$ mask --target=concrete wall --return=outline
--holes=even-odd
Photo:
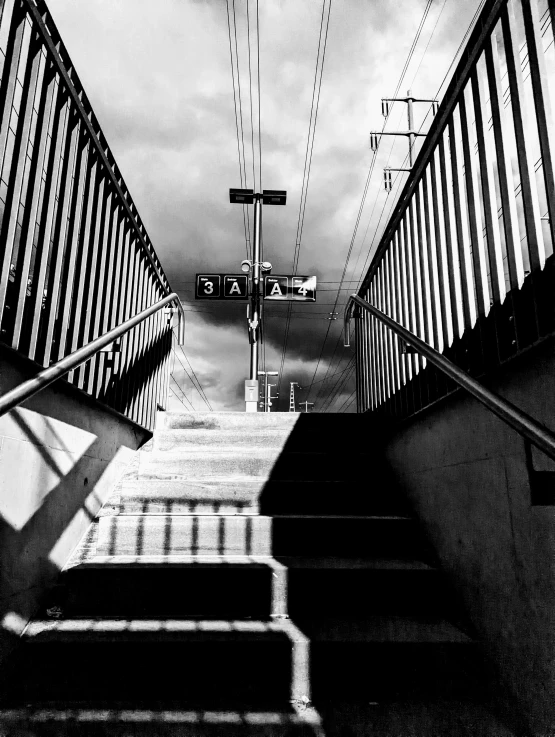
[[[151,435],[134,424],[90,400],[87,396],[63,382],[58,382],[0,419],[0,663],[11,650],[45,590],[55,579],[122,473],[135,450]],[[0,395],[30,376],[33,369],[31,363],[20,359],[4,346],[0,350]]]
[[[386,455],[459,593],[472,622],[485,641],[501,683],[506,707],[517,710],[531,733],[544,736],[555,733],[555,507],[531,507],[529,479],[524,440],[469,395],[458,393],[397,427],[386,447]],[[552,341],[528,352],[487,385],[555,431],[555,345]],[[538,452],[533,452],[535,470],[554,470],[554,463]]]

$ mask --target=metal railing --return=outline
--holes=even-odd
[[[43,0],[0,0],[0,341],[46,368],[169,295],[172,291],[70,59]],[[171,325],[162,311],[156,311],[150,318],[122,336],[118,353],[97,353],[81,367],[70,370],[67,380],[142,425],[152,427],[157,404],[166,404],[168,356],[171,350]]]
[[[108,347],[113,349],[114,342],[167,305],[173,302],[179,305],[179,334],[178,341],[179,345],[183,345],[184,333],[184,312],[177,294],[173,293],[165,298],[89,343],[53,365],[43,370],[36,375],[0,397],[0,417],[4,414],[36,394],[66,374],[82,365],[93,357],[100,351]]]
[[[384,326],[398,335],[408,347],[413,348],[458,385],[468,392],[489,409],[497,416],[530,441],[551,458],[555,461],[555,435],[550,431],[527,414],[514,405],[488,389],[465,372],[432,347],[375,307],[356,295],[350,295],[345,311],[345,348],[350,346],[350,323],[352,311],[354,305],[364,310],[381,322]]]
[[[555,83],[555,54],[552,19],[546,0],[487,0],[384,233],[358,295],[472,375],[482,376],[555,331],[555,303],[553,298],[555,223],[554,131],[550,99]],[[404,418],[446,394],[451,389],[443,374],[422,355],[405,351],[402,342],[372,313],[364,310],[356,324],[357,348],[357,410],[382,412]]]

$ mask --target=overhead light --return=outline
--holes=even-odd
[[[230,203],[248,204],[252,204],[254,201],[254,191],[251,189],[229,189]]]
[[[252,266],[252,264],[250,260],[243,260],[241,263],[241,268],[242,272],[247,273],[249,272]]]
[[[262,200],[264,205],[285,205],[287,195],[286,191],[278,190],[263,190],[262,195],[263,195]]]
[[[264,271],[271,271],[272,269],[272,264],[269,262],[262,262],[261,265],[261,270]]]

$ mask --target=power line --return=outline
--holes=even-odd
[[[318,44],[310,114],[307,137],[304,166],[294,251],[292,273],[296,275],[299,260],[307,197],[310,178],[311,166],[317,121],[326,50],[332,0],[328,1],[328,9],[322,53],[320,59],[320,50],[322,46],[322,39],[324,24],[326,0],[323,0]],[[277,387],[277,392],[279,395],[282,378],[289,333],[292,306],[289,306],[284,336]]]
[[[241,187],[246,186],[246,172],[244,162],[244,139],[243,142],[243,161],[241,157],[241,151],[239,131],[239,117],[241,124],[241,138],[243,129],[242,120],[242,109],[240,104],[239,111],[240,115],[238,117],[237,104],[237,99],[234,67],[233,58],[231,25],[229,7],[229,0],[226,0],[230,57],[230,62],[232,77],[233,95],[238,157]],[[245,213],[245,205],[243,205],[243,218],[245,237],[245,245],[247,258],[250,258],[250,227],[248,221],[248,211]],[[237,48],[236,28],[235,19],[235,5],[233,0],[233,8],[235,39],[235,44]],[[240,99],[239,66],[237,61],[237,68],[239,100]],[[245,176],[243,180],[243,172],[245,172]]]
[[[183,355],[189,366],[198,385],[196,385],[191,376],[183,364],[176,352],[175,354],[179,362],[183,369],[186,373],[194,387],[201,396],[207,406],[209,407],[210,411],[214,411],[213,410],[201,384],[182,346],[179,346]],[[177,337],[174,328],[173,330],[174,336]]]

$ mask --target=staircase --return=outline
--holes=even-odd
[[[435,560],[380,458],[379,433],[365,416],[339,415],[212,413],[164,414],[152,441],[142,449],[72,557],[36,619],[26,629],[0,713],[0,735],[184,735],[188,737],[226,735],[364,737],[368,736],[511,735],[483,706],[486,685],[480,651]]]

